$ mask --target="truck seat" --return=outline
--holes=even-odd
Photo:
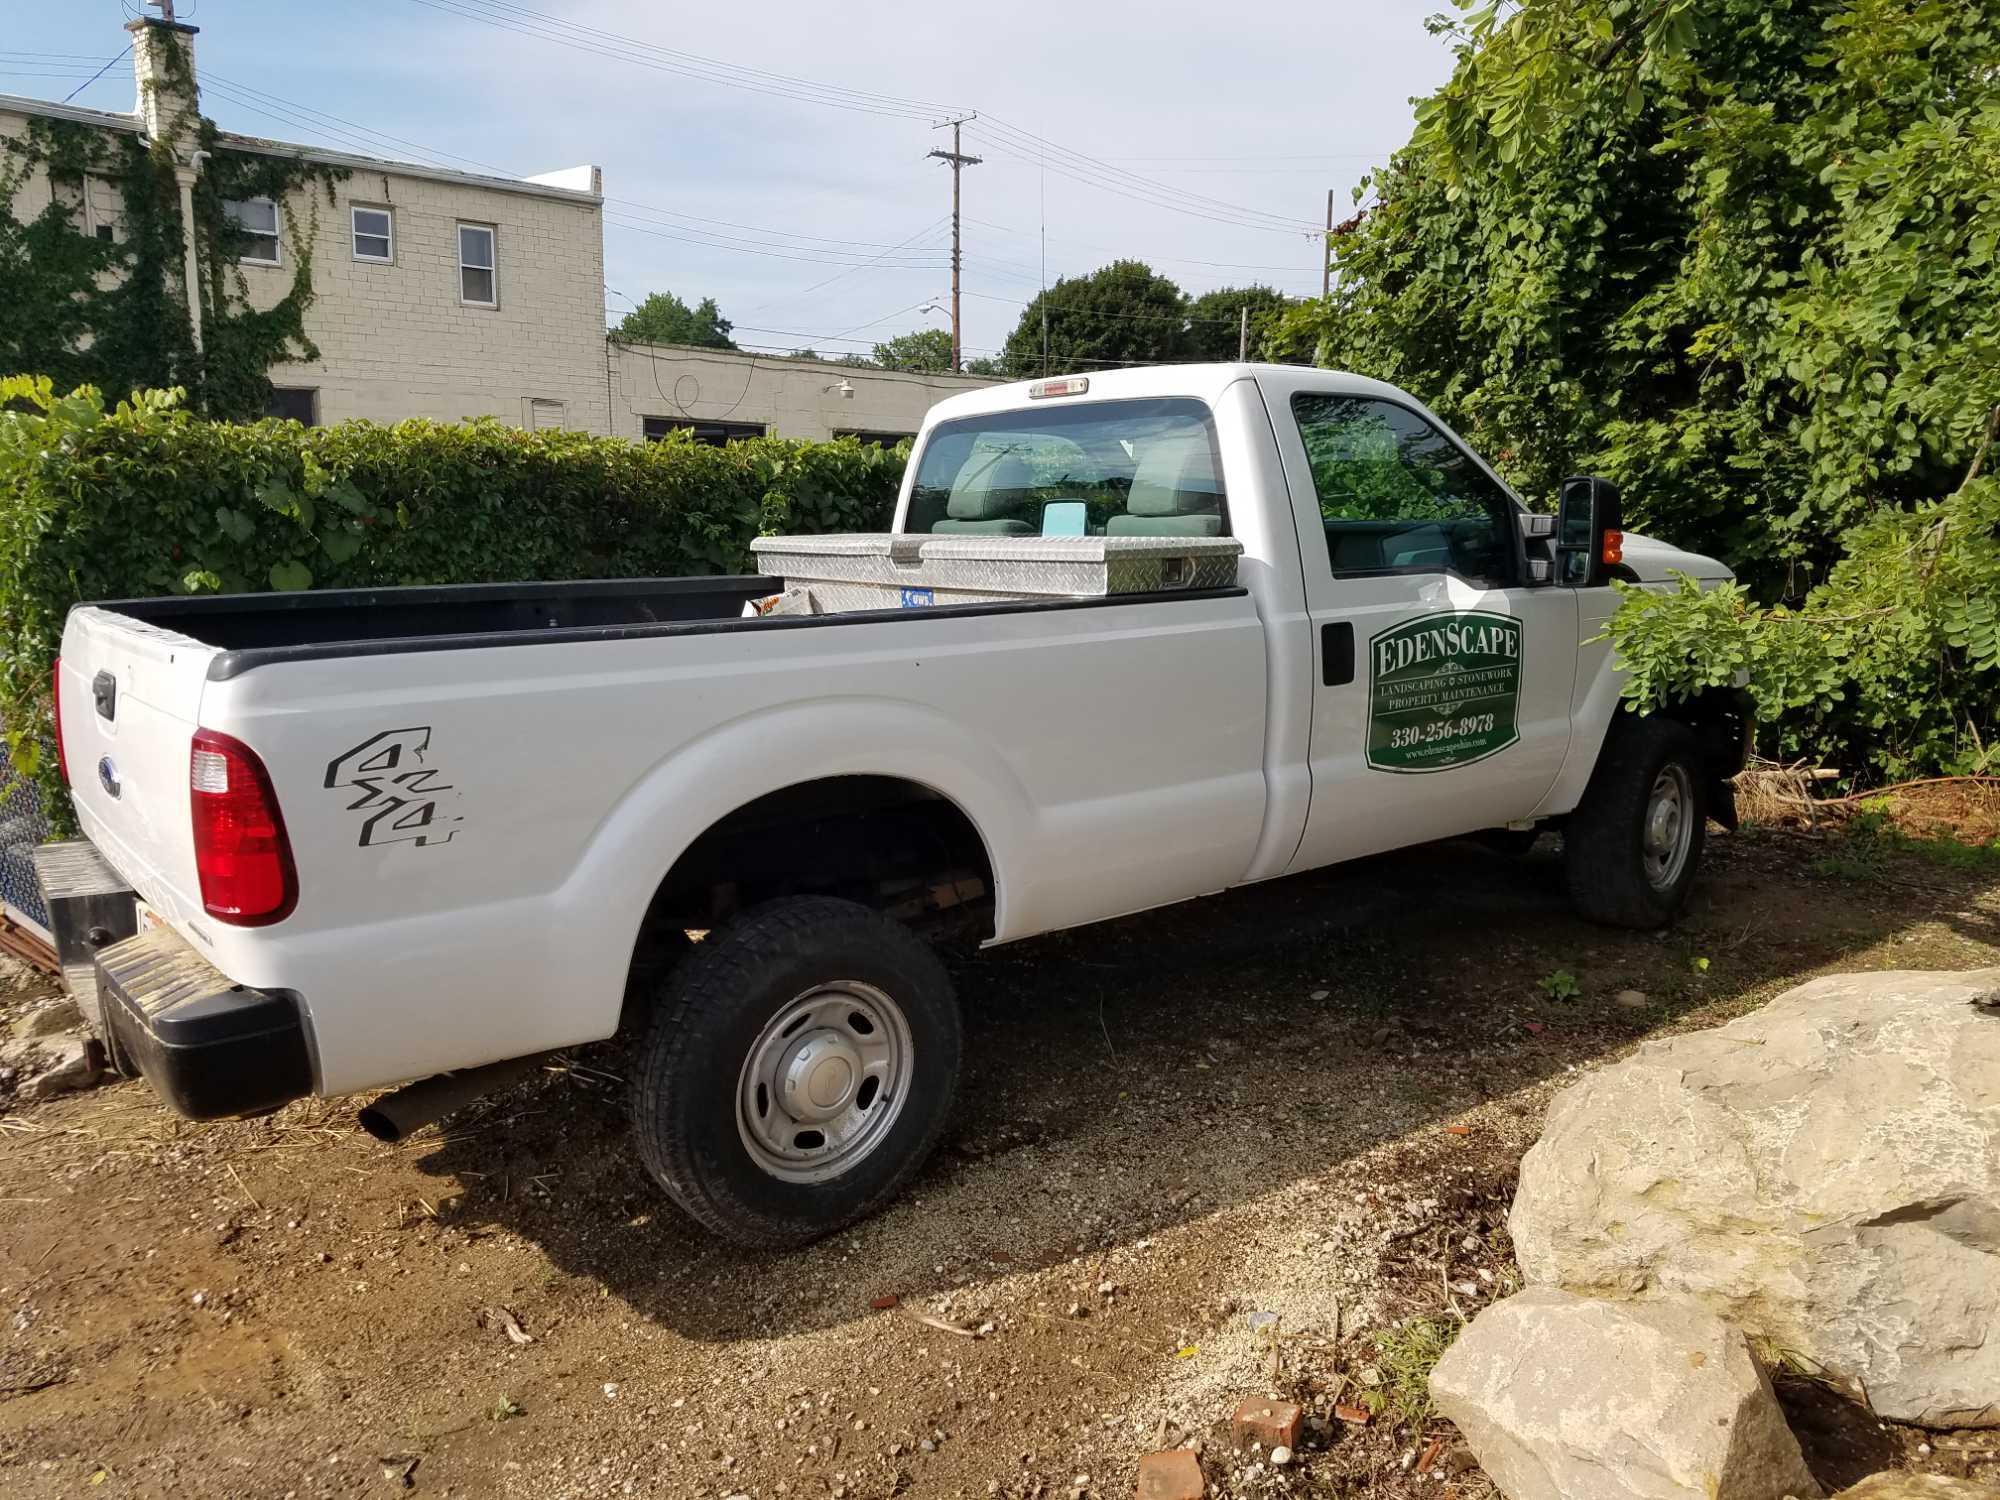
[[[1034,478],[1026,462],[1017,455],[1005,454],[990,456],[975,452],[957,474],[947,500],[946,517],[932,524],[932,534],[977,534],[1019,536],[1033,535],[1036,527],[1019,514],[1028,504]]]
[[[1160,437],[1149,444],[1135,472],[1126,500],[1124,513],[1108,519],[1106,534],[1116,536],[1182,536],[1215,537],[1223,535],[1222,487],[1216,475],[1207,432],[1199,430]]]

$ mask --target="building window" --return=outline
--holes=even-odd
[[[912,432],[900,432],[869,430],[836,430],[834,434],[835,438],[853,438],[863,444],[872,444],[891,449],[900,443],[912,440],[916,434]]]
[[[461,284],[461,301],[465,304],[488,307],[497,306],[497,283],[494,227],[460,223],[457,228]]]
[[[756,423],[673,419],[647,416],[642,419],[643,436],[647,442],[661,441],[674,431],[689,431],[697,443],[720,447],[731,441],[766,436],[766,424]]]
[[[565,427],[566,403],[560,400],[548,398],[527,398],[525,402],[526,410],[526,426],[531,430],[556,430]]]
[[[273,418],[295,421],[307,426],[318,426],[317,405],[317,392],[315,388],[296,388],[274,387],[265,407],[265,416]]]
[[[279,210],[274,200],[266,197],[240,201],[224,201],[224,213],[237,227],[241,234],[240,248],[236,259],[242,264],[279,265],[280,259]]]
[[[351,208],[352,256],[357,261],[387,263],[394,261],[394,234],[392,209],[355,206]]]

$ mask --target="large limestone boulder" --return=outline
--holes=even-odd
[[[1689,1300],[1621,1304],[1580,1298],[1558,1290],[1535,1287],[1483,1310],[1463,1332],[1431,1373],[1430,1390],[1439,1410],[1458,1426],[1481,1466],[1510,1500],[1809,1500],[1822,1495],[1743,1336]]]
[[[1631,1059],[1591,1074],[1556,1098],[1541,1139],[1524,1160],[1510,1227],[1527,1281],[1615,1299],[1691,1296],[1771,1349],[1844,1378],[1883,1416],[1937,1426],[2000,1425],[2000,1008],[2000,969],[1961,974],[1893,972],[1816,979],[1727,1026],[1645,1044]]]
[[[1835,1500],[2000,1500],[2000,1488],[1974,1481],[1935,1475],[1925,1475],[1902,1472],[1885,1472],[1870,1477],[1839,1493]]]

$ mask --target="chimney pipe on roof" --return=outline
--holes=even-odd
[[[146,17],[126,23],[133,38],[133,54],[138,93],[136,111],[149,141],[164,146],[171,156],[179,193],[183,232],[183,272],[193,348],[198,359],[203,354],[202,309],[191,190],[207,153],[199,149],[199,94],[194,65],[194,39],[198,28],[173,20],[173,0],[149,0],[163,11],[161,18]]]
[[[198,128],[198,90],[195,71],[194,38],[199,28],[173,20],[148,17],[128,22],[125,29],[132,34],[134,69],[138,92],[135,110],[148,136],[156,140],[173,140],[178,155],[185,155],[185,145]]]

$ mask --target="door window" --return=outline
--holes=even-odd
[[[1337,576],[1448,572],[1485,587],[1502,588],[1517,583],[1516,505],[1509,495],[1454,441],[1411,409],[1380,398],[1299,392],[1291,404],[1309,464],[1321,514],[1330,569]]]

